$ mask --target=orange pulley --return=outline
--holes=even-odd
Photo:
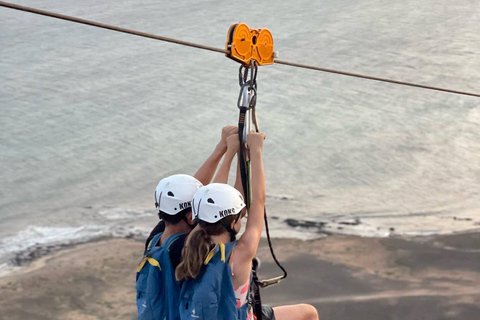
[[[252,61],[256,61],[258,65],[266,65],[274,63],[275,54],[273,44],[273,37],[271,33],[268,29],[250,29],[245,23],[237,23],[230,26],[227,36],[226,49],[228,52],[226,56],[240,63],[248,68]]]

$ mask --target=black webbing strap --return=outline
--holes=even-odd
[[[256,103],[257,85],[256,81],[257,71],[257,64],[251,64],[250,69],[250,79],[247,79],[249,74],[249,69],[240,67],[239,74],[240,93],[237,104],[240,111],[238,124],[239,144],[240,142],[239,154],[240,172],[247,210],[251,207],[250,162],[248,151],[246,147],[244,139],[247,136],[248,132],[244,135],[245,128],[250,128],[252,123],[256,132],[259,131],[255,109]],[[260,293],[260,288],[275,284],[287,277],[287,272],[279,263],[274,253],[269,233],[267,217],[265,207],[264,212],[265,227],[270,251],[274,260],[284,274],[281,276],[265,280],[259,280],[257,270],[259,266],[259,260],[255,257],[252,261],[252,278],[250,290],[250,304],[253,308],[253,312],[257,320],[262,320],[262,305]],[[246,124],[246,121],[251,121],[251,124]]]
[[[249,175],[248,170],[248,163],[246,157],[246,153],[247,151],[245,147],[245,141],[243,141],[243,133],[245,126],[245,119],[247,108],[245,107],[239,107],[240,111],[239,116],[238,126],[238,130],[239,142],[240,146],[238,156],[239,154],[239,159],[240,173],[242,182],[242,186],[246,204],[247,210],[250,206],[250,201],[251,201],[250,197],[248,175]]]
[[[267,216],[266,207],[264,207],[264,217],[265,227],[267,238],[268,243],[272,258],[273,258],[278,267],[282,270],[283,274],[282,276],[275,277],[270,279],[259,281],[259,286],[263,288],[267,287],[271,285],[279,283],[279,282],[287,277],[287,272],[285,268],[281,265],[276,256],[274,252],[273,247],[270,236]]]
[[[257,273],[257,269],[259,265],[259,260],[255,257],[252,261],[252,276],[251,291],[251,295],[253,307],[253,312],[257,320],[263,320],[262,305],[260,293],[260,289],[258,276]]]

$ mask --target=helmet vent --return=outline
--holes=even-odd
[[[213,199],[212,198],[208,198],[207,201],[209,203],[215,204],[213,203],[215,203]]]
[[[170,191],[166,194],[169,196],[174,197],[174,194]]]

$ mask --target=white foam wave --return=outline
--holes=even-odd
[[[97,226],[65,227],[32,226],[31,226],[30,226],[23,230],[22,230],[15,236],[4,238],[0,240],[0,257],[6,254],[25,250],[31,247],[41,245],[48,245],[62,243],[68,243],[86,241],[96,237],[105,236],[109,234],[108,228]]]
[[[5,269],[4,264],[11,265],[13,260],[19,258],[27,260],[31,257],[36,258],[57,251],[61,247],[82,243],[103,237],[109,237],[146,239],[157,220],[155,213],[146,211],[115,207],[104,207],[97,211],[96,218],[88,224],[83,226],[75,227],[41,226],[30,226],[20,231],[15,235],[0,239],[0,269]],[[18,264],[17,261],[12,264]]]
[[[151,226],[147,225],[143,226],[136,225],[132,223],[125,223],[122,219],[122,223],[113,224],[101,226],[93,225],[78,227],[61,227],[39,226],[30,226],[19,232],[14,236],[0,239],[0,277],[7,275],[21,266],[35,259],[55,252],[69,246],[94,240],[99,238],[106,237],[146,239],[151,231]]]
[[[7,263],[1,263],[0,266],[0,277],[1,277],[8,274],[8,273],[12,272],[13,268],[12,266]]]
[[[113,207],[115,208],[107,208],[99,211],[98,214],[109,220],[114,220],[135,219],[154,216],[155,216],[155,214],[151,212],[139,210],[135,210],[117,207]]]

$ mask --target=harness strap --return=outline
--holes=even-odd
[[[161,271],[162,269],[159,262],[155,259],[150,256],[158,250],[160,250],[160,247],[155,247],[159,240],[162,234],[163,233],[158,233],[160,234],[155,235],[149,243],[143,259],[142,259],[137,268],[137,272],[140,272],[143,268],[147,262],[151,265],[155,267],[158,267]],[[167,251],[170,251],[170,247],[184,234],[176,234],[167,239],[168,244]]]
[[[225,244],[223,243],[219,243],[208,253],[204,263],[206,266],[211,260],[214,256],[218,247],[221,252],[221,261],[224,262],[226,261],[225,254]]]
[[[148,262],[149,264],[155,267],[157,267],[161,270],[162,270],[160,264],[156,259],[146,256],[142,259],[142,260],[137,268],[137,272],[140,272],[148,260]]]
[[[161,232],[159,233],[152,238],[149,243],[146,250],[146,255],[149,252],[153,244],[153,247],[155,247],[159,240],[163,232]]]
[[[247,209],[250,207],[250,197],[248,177],[248,164],[246,158],[246,151],[244,146],[245,142],[243,139],[244,130],[245,126],[245,119],[247,107],[240,107],[238,126],[238,134],[239,138],[240,148],[238,155],[239,155],[240,168],[240,172],[242,183],[243,192],[245,197],[245,201]]]
[[[252,261],[252,271],[251,292],[251,296],[253,300],[253,304],[254,314],[257,320],[263,320],[261,296],[260,295],[259,278],[258,280],[257,270],[259,263],[257,258],[255,257]]]

